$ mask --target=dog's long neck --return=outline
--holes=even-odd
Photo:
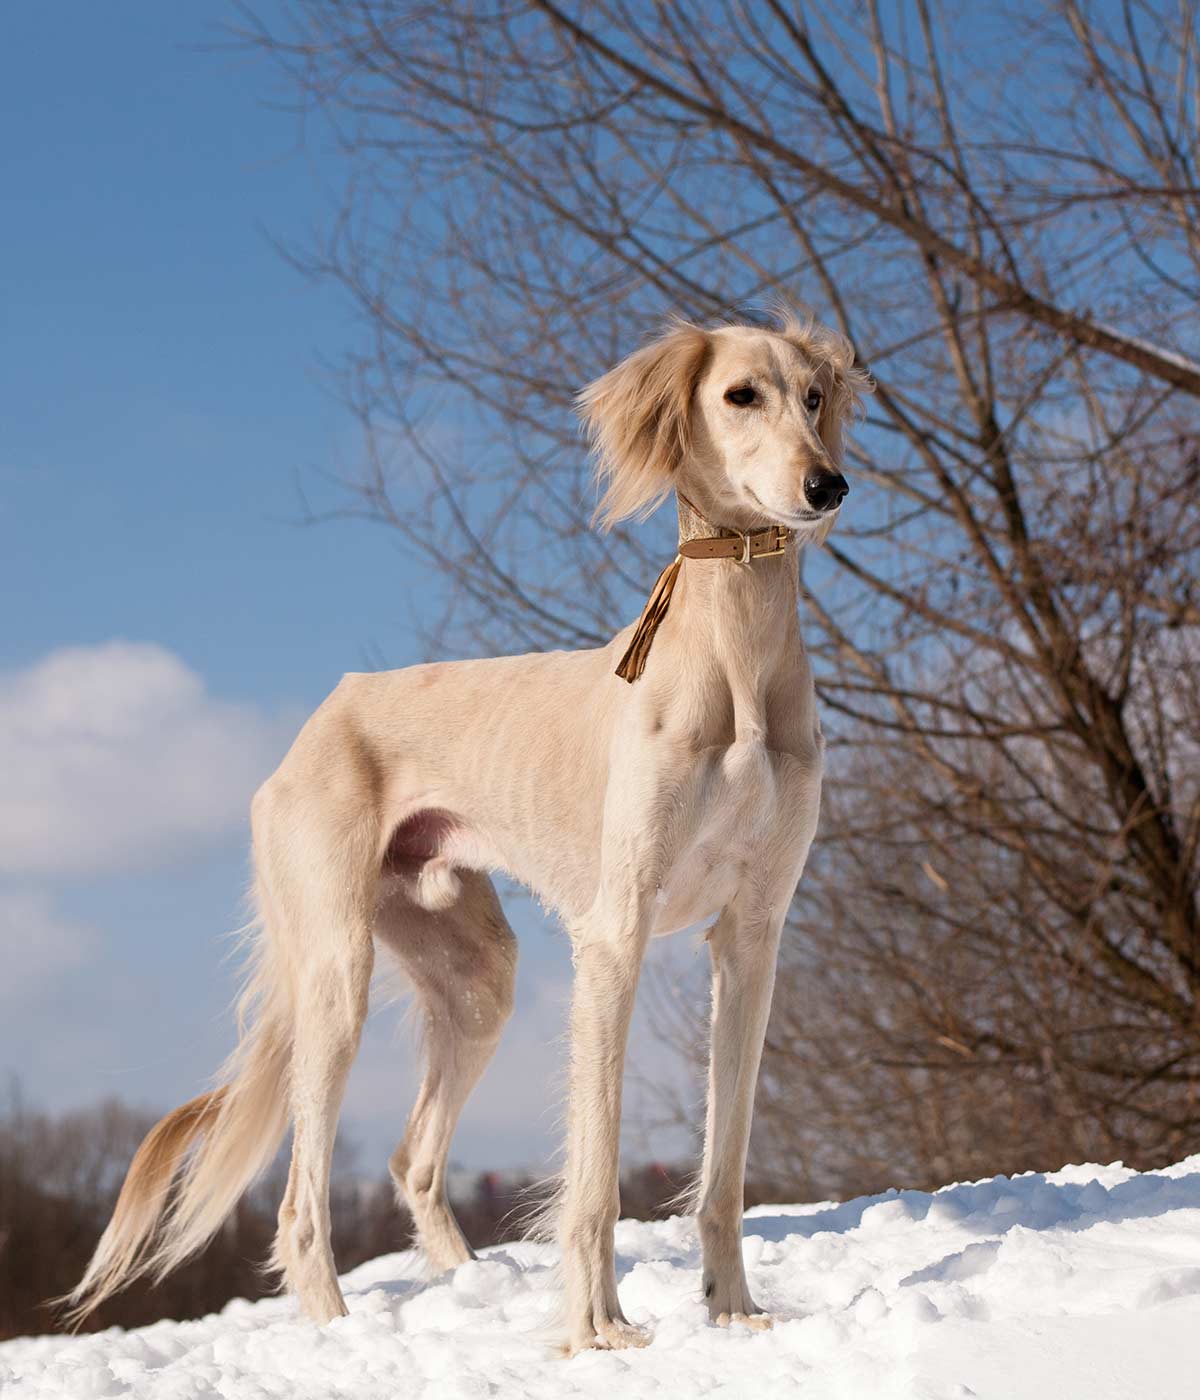
[[[797,614],[798,576],[798,544],[793,538],[784,554],[740,564],[730,560],[685,560],[671,607],[673,659],[682,676],[702,687],[714,684],[727,687],[733,701],[735,728],[740,736],[770,727],[771,695],[789,692],[797,667],[806,665]],[[685,500],[679,500],[679,540],[710,536],[719,531],[718,524],[705,518]]]

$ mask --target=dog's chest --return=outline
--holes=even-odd
[[[757,740],[704,751],[698,758],[701,768],[695,781],[695,808],[657,891],[656,935],[673,932],[701,921],[722,909],[746,886],[770,886],[777,882],[779,869],[795,864],[794,836],[805,824],[796,820],[799,804],[817,800],[819,785],[806,780],[806,764],[789,755],[774,752]]]

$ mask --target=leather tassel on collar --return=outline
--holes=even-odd
[[[616,674],[631,684],[641,676],[657,629],[666,615],[682,563],[683,555],[677,554],[674,560],[660,573],[628,647],[616,669]]]

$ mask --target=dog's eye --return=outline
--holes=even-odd
[[[758,395],[754,388],[748,385],[743,385],[730,388],[725,393],[724,397],[726,402],[739,407],[749,406],[757,401]]]
[[[805,399],[805,406],[808,411],[814,413],[818,411],[823,401],[823,395],[820,390],[814,388],[810,389]]]

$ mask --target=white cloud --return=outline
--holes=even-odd
[[[201,678],[174,654],[155,644],[114,641],[106,644],[60,648],[27,669],[0,676],[0,873],[54,875],[149,866],[197,842],[213,839],[244,821],[253,787],[267,775],[284,745],[280,724],[255,707],[218,700],[207,693]]]
[[[0,981],[0,1002],[25,1000],[63,973],[83,964],[92,956],[96,943],[95,931],[89,927],[65,917],[55,910],[49,897],[42,892],[21,890],[0,890],[0,966],[4,967]]]

